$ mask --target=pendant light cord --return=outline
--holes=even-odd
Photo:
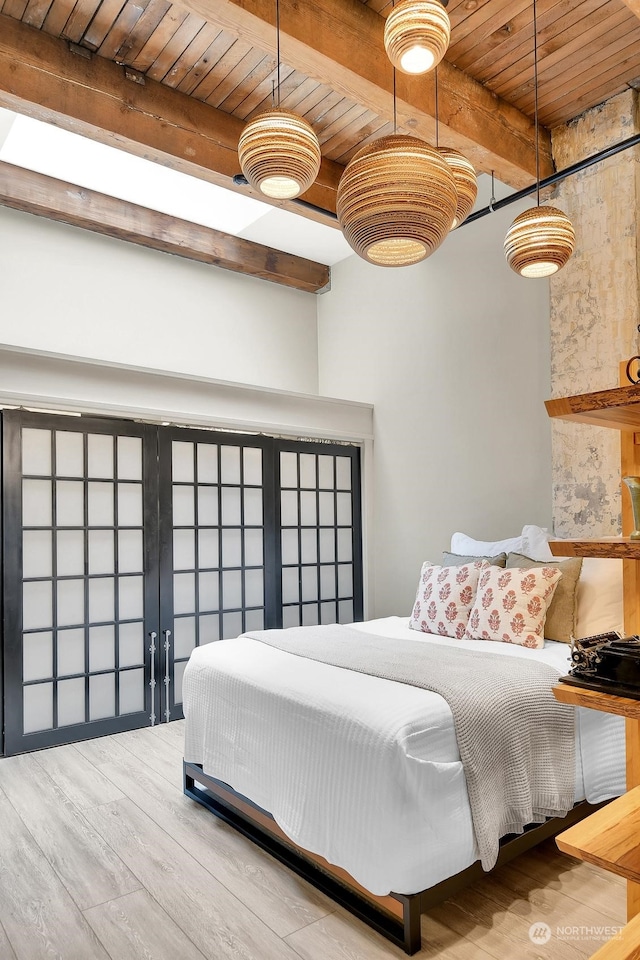
[[[280,7],[279,0],[276,0],[276,43],[277,65],[276,69],[277,81],[277,107],[280,108]]]
[[[394,66],[393,71],[393,132],[395,136],[397,133],[397,115],[396,92],[396,70]]]
[[[533,26],[534,48],[534,119],[535,141],[536,181],[536,190],[537,206],[540,206],[540,169],[539,146],[539,128],[538,105],[538,59],[537,36],[537,5],[536,0],[533,0]]]

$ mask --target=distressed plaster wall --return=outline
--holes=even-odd
[[[551,389],[554,397],[609,388],[619,385],[619,363],[638,352],[637,326],[640,321],[640,281],[637,222],[640,215],[640,148],[636,147],[595,165],[559,184],[553,203],[569,214],[575,226],[577,239],[575,254],[569,264],[551,280]],[[552,435],[554,531],[559,536],[603,536],[620,534],[620,444],[618,431],[554,421]],[[557,169],[564,168],[640,131],[638,93],[630,90],[593,109],[571,123],[553,131],[553,148]]]

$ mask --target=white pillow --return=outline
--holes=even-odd
[[[623,589],[622,576],[623,561],[619,559],[588,557],[583,560],[581,575],[577,583],[576,637],[579,639],[614,630],[624,633]]]
[[[548,545],[548,541],[552,538],[547,529],[534,525],[525,525],[522,530],[523,548],[522,554],[531,559],[537,561],[545,561],[553,559],[553,555]]]
[[[511,552],[525,554],[522,536],[491,542],[476,540],[460,532],[452,534],[451,545],[451,552],[459,555],[484,557],[489,556],[494,556],[500,553],[507,553]]]

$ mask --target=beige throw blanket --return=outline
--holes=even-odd
[[[541,822],[548,817],[565,815],[575,802],[575,737],[573,708],[557,702],[550,691],[559,674],[552,666],[525,658],[472,651],[423,642],[388,639],[337,625],[250,632],[246,636],[291,654],[432,691],[444,697],[452,711],[460,756],[464,769],[477,846],[484,870],[492,869],[497,859],[501,836],[522,832],[527,824]]]

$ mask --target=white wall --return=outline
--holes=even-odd
[[[320,393],[374,403],[373,505],[369,547],[372,560],[372,593],[376,616],[410,613],[422,560],[438,561],[456,529],[486,540],[518,534],[525,523],[549,524],[551,512],[551,468],[550,429],[542,400],[549,397],[549,282],[520,279],[504,262],[502,247],[505,232],[515,215],[528,204],[515,205],[455,231],[429,260],[412,268],[377,269],[355,256],[332,268],[332,290],[318,299]]]
[[[2,261],[2,309],[0,313],[0,343],[65,354],[307,393],[317,393],[317,348],[316,297],[284,287],[0,207],[0,257]]]

